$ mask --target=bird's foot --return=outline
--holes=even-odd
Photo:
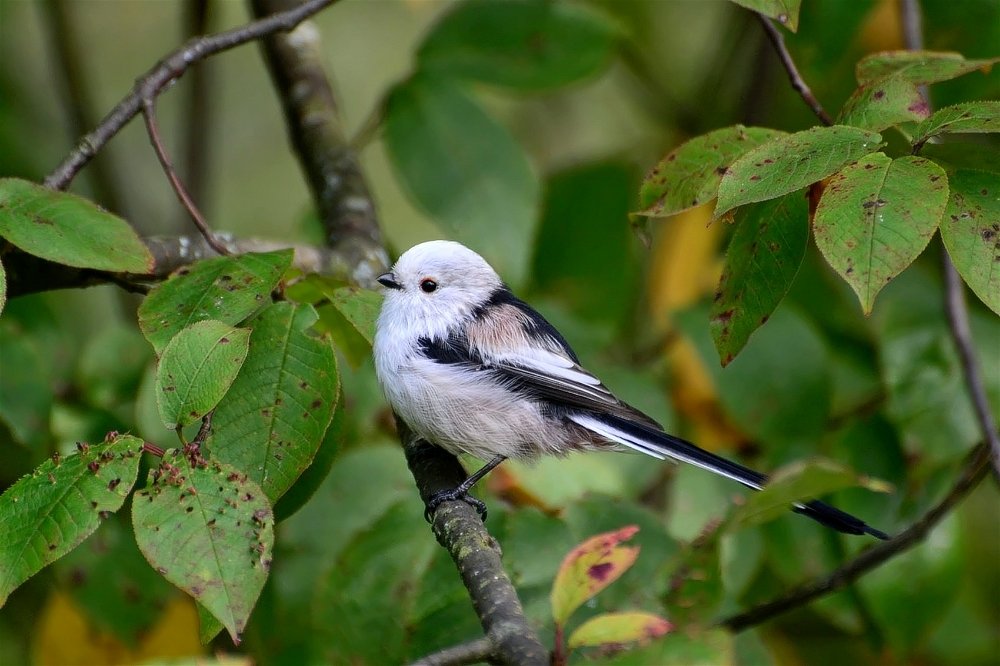
[[[485,521],[487,517],[487,507],[484,502],[468,494],[468,489],[460,486],[452,489],[438,492],[431,496],[426,504],[424,515],[426,521],[431,523],[435,510],[443,503],[449,501],[463,501],[475,508],[482,521]]]

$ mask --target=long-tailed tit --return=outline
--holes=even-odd
[[[594,375],[584,369],[563,336],[535,310],[514,296],[490,265],[478,254],[456,242],[434,241],[417,245],[403,254],[391,270],[377,279],[387,288],[374,339],[374,356],[379,382],[392,409],[417,435],[455,454],[466,453],[489,462],[455,489],[436,494],[426,506],[429,516],[441,502],[458,499],[471,502],[484,514],[485,506],[467,494],[475,483],[507,458],[532,459],[543,454],[564,455],[577,450],[630,448],[652,457],[691,463],[759,491],[767,481],[766,476],[704,450],[687,441],[667,433],[651,418],[615,397]],[[887,539],[887,535],[855,517],[817,500],[795,505],[792,509],[838,531]]]

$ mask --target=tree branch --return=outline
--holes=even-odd
[[[970,325],[965,292],[961,279],[946,249],[942,247],[942,268],[945,291],[945,308],[950,332],[959,355],[965,382],[969,392],[978,423],[991,452],[992,473],[1000,483],[1000,433],[991,412],[985,386],[976,356]],[[919,5],[915,0],[900,0],[899,7],[905,44],[909,50],[923,50],[922,17]],[[926,98],[928,94],[926,89],[922,92]],[[914,147],[918,153],[920,145]]]
[[[376,277],[388,267],[388,256],[383,247],[374,204],[353,149],[349,145],[339,118],[339,112],[324,66],[319,34],[313,25],[305,22],[289,34],[273,35],[262,41],[263,53],[281,100],[291,142],[309,183],[329,245],[349,258],[356,267],[354,282],[374,286]],[[288,10],[300,0],[250,0],[256,15]]]
[[[549,657],[523,612],[516,590],[503,569],[499,545],[487,531],[475,509],[463,501],[449,501],[441,504],[433,515],[432,528],[438,541],[450,554],[457,567],[492,647],[492,655],[499,663],[525,665],[548,665]],[[455,457],[441,449],[415,437],[402,421],[397,419],[408,465],[416,481],[421,498],[426,502],[434,493],[456,487],[467,475]]]
[[[891,540],[879,543],[865,551],[826,577],[801,585],[778,598],[722,620],[719,624],[735,632],[743,631],[840,589],[853,582],[869,571],[920,543],[933,528],[949,513],[953,510],[966,495],[982,481],[988,469],[989,446],[979,445],[973,451],[954,486],[943,499],[909,527]]]
[[[485,662],[491,658],[493,653],[492,643],[486,638],[481,638],[476,640],[440,650],[414,662],[409,666],[460,666]]]
[[[287,31],[336,0],[306,0],[302,4],[283,12],[255,21],[241,27],[190,40],[182,47],[169,54],[143,76],[138,79],[130,92],[106,115],[94,130],[82,138],[76,147],[54,170],[43,182],[48,187],[60,190],[66,189],[79,172],[125,124],[141,111],[143,100],[155,98],[171,83],[184,74],[190,66],[212,55],[280,31]]]
[[[813,112],[825,125],[829,126],[833,124],[833,120],[819,102],[801,76],[785,44],[783,34],[772,24],[770,19],[759,12],[755,12],[777,53],[782,64],[788,75],[792,87],[803,99]]]

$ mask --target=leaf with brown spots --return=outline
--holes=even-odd
[[[149,485],[133,497],[132,517],[136,540],[147,561],[168,580],[192,596],[224,624],[234,641],[238,643],[249,616],[268,576],[274,543],[273,520],[270,504],[258,485],[234,468],[215,462],[203,467],[192,467],[186,456],[175,449],[165,455],[162,467],[170,467],[159,475],[151,474]]]
[[[952,52],[918,51],[889,51],[870,54],[856,64],[856,77],[860,85],[894,73],[898,73],[915,84],[922,85],[950,80],[977,70],[987,72],[1000,58],[968,60],[960,53]]]
[[[994,174],[979,171],[959,170],[950,177],[951,194],[940,227],[942,240],[958,272],[976,295],[995,313],[1000,314],[1000,179]]]
[[[665,619],[655,614],[643,612],[622,612],[602,614],[589,619],[574,630],[567,640],[568,649],[575,649],[581,647],[618,646],[631,643],[647,643],[668,633],[673,629],[673,625]]]
[[[713,131],[688,141],[665,156],[645,177],[640,190],[640,210],[637,214],[653,217],[666,217],[708,202],[717,196],[720,182],[727,169],[737,158],[769,140],[784,135],[781,131],[764,128],[737,125]]]
[[[551,592],[552,615],[557,624],[563,625],[575,609],[619,578],[635,561],[639,553],[639,547],[630,547],[618,545],[634,536],[639,528],[633,525],[595,536],[585,541],[572,550],[563,561],[557,573]]]
[[[219,321],[209,320],[195,323],[177,334],[164,349],[158,362],[156,376],[156,391],[157,405],[164,424],[169,430],[194,423],[216,406],[230,388],[243,364],[249,350],[250,330],[245,328],[235,328]]]
[[[311,463],[332,419],[339,395],[339,379],[336,357],[328,338],[314,335],[311,329],[319,317],[312,305],[283,302],[270,305],[251,321],[250,351],[238,376],[213,415],[213,431],[207,446],[216,458],[244,471],[262,487],[270,500],[275,502]]]
[[[152,271],[154,260],[146,246],[132,227],[124,220],[101,209],[94,203],[76,195],[52,190],[35,183],[15,178],[0,179],[0,237],[28,253],[56,263],[82,268],[125,273],[145,274]]]
[[[977,101],[952,106],[941,109],[917,127],[914,132],[914,145],[921,145],[934,136],[944,133],[991,133],[1000,132],[1000,102],[994,101]]]
[[[730,166],[720,183],[715,214],[716,218],[741,205],[780,197],[806,187],[838,171],[846,165],[878,149],[882,138],[878,133],[841,125],[835,125],[830,127],[817,127],[774,139],[745,154]]]
[[[921,121],[927,118],[930,111],[929,106],[915,83],[908,80],[898,72],[863,84],[854,92],[844,105],[837,120],[839,124],[848,125],[872,131],[880,131],[904,122]]]
[[[751,334],[765,323],[788,291],[805,255],[809,234],[807,200],[801,193],[793,193],[778,199],[748,205],[740,208],[735,215],[735,229],[727,251],[725,265],[711,309],[710,318],[711,332],[723,366],[727,366],[746,344]]]
[[[948,177],[939,166],[927,159],[909,156],[893,160],[881,152],[865,157],[844,169],[830,180],[817,208],[813,225],[816,243],[828,262],[851,286],[859,297],[864,313],[870,315],[876,295],[892,279],[912,263],[927,245],[938,226],[948,200]]]
[[[98,528],[102,521],[121,507],[135,482],[141,457],[142,441],[136,437],[125,435],[115,437],[109,443],[90,446],[80,445],[76,455],[50,458],[37,467],[33,473],[18,480],[0,496],[0,521],[3,536],[0,540],[0,607],[4,604],[9,594],[22,583],[43,568],[71,551]]]

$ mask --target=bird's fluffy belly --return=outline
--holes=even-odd
[[[388,383],[386,388],[389,399],[397,413],[420,436],[454,453],[467,453],[482,459],[489,459],[498,454],[514,458],[530,458],[542,453],[556,453],[568,444],[565,430],[543,415],[536,404],[517,395],[484,376],[482,370],[464,371],[454,367],[445,367],[425,359],[416,359],[399,370],[399,381]]]

